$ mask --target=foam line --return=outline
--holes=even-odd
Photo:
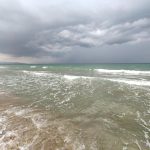
[[[132,85],[143,86],[150,86],[150,81],[134,80],[124,79],[119,79],[113,78],[115,79],[105,78],[105,80],[107,80],[115,82],[123,83]]]
[[[144,71],[130,70],[115,70],[101,69],[96,69],[94,70],[100,73],[109,74],[113,74],[116,75],[114,74],[125,75],[150,75],[150,71]]]

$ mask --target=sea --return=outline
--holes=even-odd
[[[0,150],[150,150],[150,64],[59,64],[25,65],[21,64],[19,65],[0,65]]]

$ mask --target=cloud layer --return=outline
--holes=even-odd
[[[58,0],[52,1],[46,0],[42,1],[30,0],[7,0],[0,0],[0,55],[7,55],[13,59],[14,57],[21,61],[20,58],[24,58],[23,61],[31,59],[31,62],[45,62],[68,62],[72,62],[70,58],[75,57],[88,55],[85,62],[94,62],[96,56],[98,55],[97,61],[104,57],[103,54],[107,52],[114,58],[109,57],[109,60],[105,57],[108,62],[112,59],[113,62],[122,55],[122,50],[114,56],[116,46],[120,49],[123,49],[126,57],[123,59],[127,59],[131,54],[131,49],[137,49],[137,53],[144,55],[149,48],[148,41],[150,41],[150,0],[128,0],[124,1],[116,0],[108,0],[104,1],[98,0],[78,0],[74,1],[68,0]],[[140,45],[144,44],[148,46],[144,50],[140,50]],[[129,59],[138,61],[134,53],[133,56]],[[139,58],[139,62],[145,61],[143,58]],[[93,58],[88,58],[94,52]],[[77,58],[75,62],[79,62]]]

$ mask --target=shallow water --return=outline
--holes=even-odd
[[[4,65],[0,67],[0,142],[0,149],[5,150],[10,149],[31,150],[29,149],[38,150],[93,150],[150,150],[150,64],[138,64],[98,65],[94,65]]]

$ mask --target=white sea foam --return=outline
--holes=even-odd
[[[0,69],[4,69],[8,67],[0,66]]]
[[[7,119],[5,116],[0,116],[0,123],[4,123]]]
[[[122,150],[128,150],[127,146],[123,146]]]
[[[84,79],[92,79],[95,77],[84,76],[80,76],[68,75],[64,75],[62,76],[58,74],[47,72],[42,71],[44,72],[41,71],[40,72],[38,71],[27,71],[25,70],[21,72],[35,76],[49,76],[62,77],[69,80],[73,80],[81,78]]]
[[[45,69],[49,68],[46,66],[41,67],[44,69]]]
[[[82,143],[80,142],[82,141],[76,140],[75,140],[73,144],[73,150],[85,150],[85,145]]]
[[[144,71],[130,70],[115,70],[101,69],[96,69],[94,70],[100,73],[106,74],[121,75],[146,75],[150,76],[150,71]]]
[[[150,148],[150,144],[149,139],[150,138],[148,134],[149,133],[144,131],[144,136],[146,140],[146,146]]]
[[[105,78],[105,80],[109,80],[109,81],[123,83],[132,85],[143,86],[150,86],[150,81],[137,80],[125,79],[120,79],[112,78],[114,79],[110,78],[112,79],[108,78]]]
[[[8,115],[13,114],[17,116],[24,116],[31,112],[32,112],[32,110],[28,108],[14,107],[11,108],[6,110],[5,113],[10,114]]]
[[[138,141],[139,140],[135,140],[135,144],[136,144],[139,150],[143,150],[142,149]]]
[[[33,71],[29,71],[23,70],[25,71],[21,71],[24,73],[36,76],[45,76],[52,75],[52,73],[42,72]]]
[[[0,115],[0,135],[1,137],[4,133],[6,129],[6,125],[7,117],[5,116]]]
[[[29,150],[30,144],[25,144],[27,145],[19,146],[19,150]]]
[[[82,76],[78,76],[68,75],[64,75],[63,77],[69,80],[73,80],[81,78],[86,79],[93,79],[95,77]]]
[[[82,76],[76,76],[64,75],[64,79],[65,78],[69,80],[73,80],[78,79]]]
[[[25,109],[23,109],[16,112],[15,113],[16,116],[23,116],[27,114],[33,110],[27,108]]]
[[[10,93],[8,93],[4,91],[0,91],[0,95],[5,95],[5,96],[9,94]],[[0,83],[0,84],[4,84],[2,83]]]
[[[18,141],[18,135],[13,131],[6,131],[4,135],[0,138],[0,146],[1,150],[13,149],[17,149],[17,145],[16,141]]]
[[[30,68],[36,68],[36,66],[30,66]]]
[[[32,72],[32,75],[41,76],[46,76],[51,75],[49,73],[39,72]]]
[[[43,127],[46,127],[47,125],[47,120],[44,118],[42,118],[44,117],[38,114],[36,114],[32,116],[31,119],[34,125],[39,129]]]

